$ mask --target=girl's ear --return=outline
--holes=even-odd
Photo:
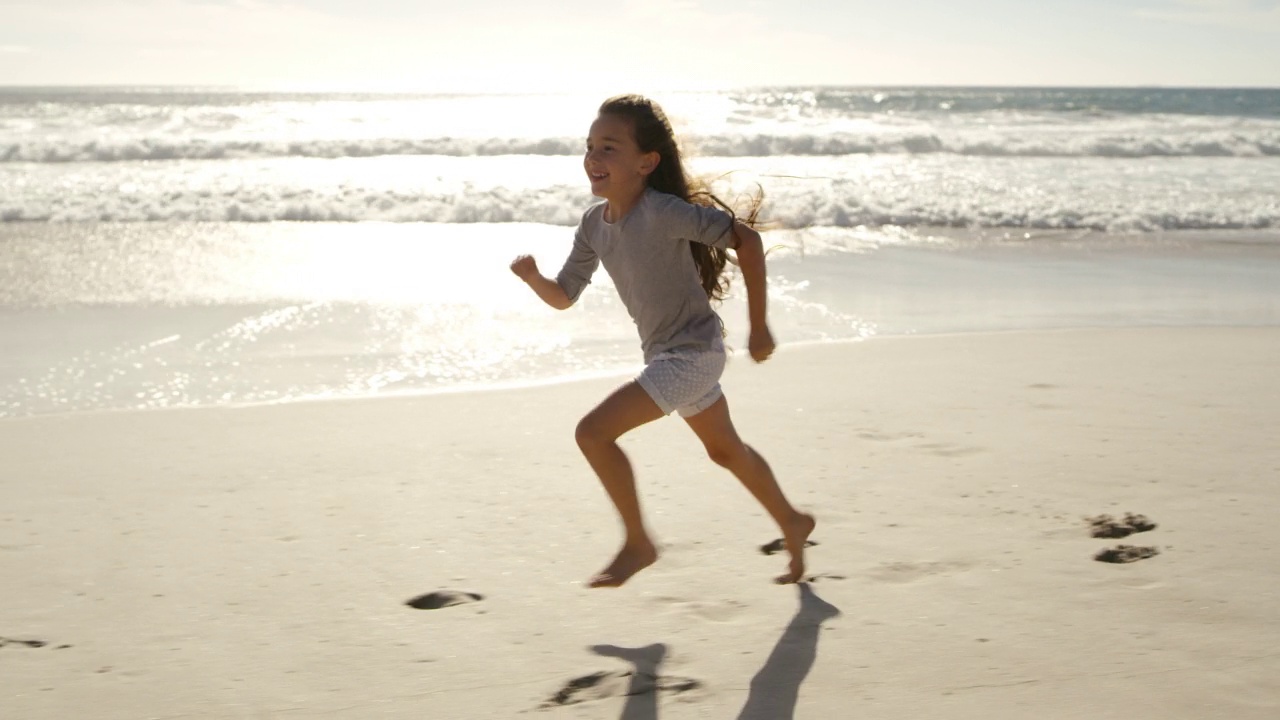
[[[647,176],[653,172],[660,163],[661,159],[661,155],[656,151],[651,151],[641,156],[641,160],[640,171],[642,175]]]

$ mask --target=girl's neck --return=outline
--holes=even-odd
[[[604,215],[605,221],[611,224],[616,223],[628,215],[640,201],[647,189],[647,186],[640,186],[639,188],[622,193],[619,197],[608,197]]]

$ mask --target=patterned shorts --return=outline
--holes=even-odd
[[[681,417],[690,417],[704,411],[723,396],[719,380],[726,365],[726,355],[722,345],[718,343],[711,351],[667,351],[654,357],[636,379],[665,415],[677,411]]]

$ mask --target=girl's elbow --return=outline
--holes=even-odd
[[[548,295],[544,298],[550,306],[557,310],[566,310],[574,305],[576,298],[571,297],[562,284],[557,280],[555,286]]]

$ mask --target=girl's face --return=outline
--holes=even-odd
[[[644,189],[647,177],[657,165],[660,158],[657,152],[641,152],[635,140],[634,129],[631,120],[614,115],[599,115],[590,128],[584,160],[584,167],[590,182],[593,195],[607,199],[622,199],[636,195]]]

